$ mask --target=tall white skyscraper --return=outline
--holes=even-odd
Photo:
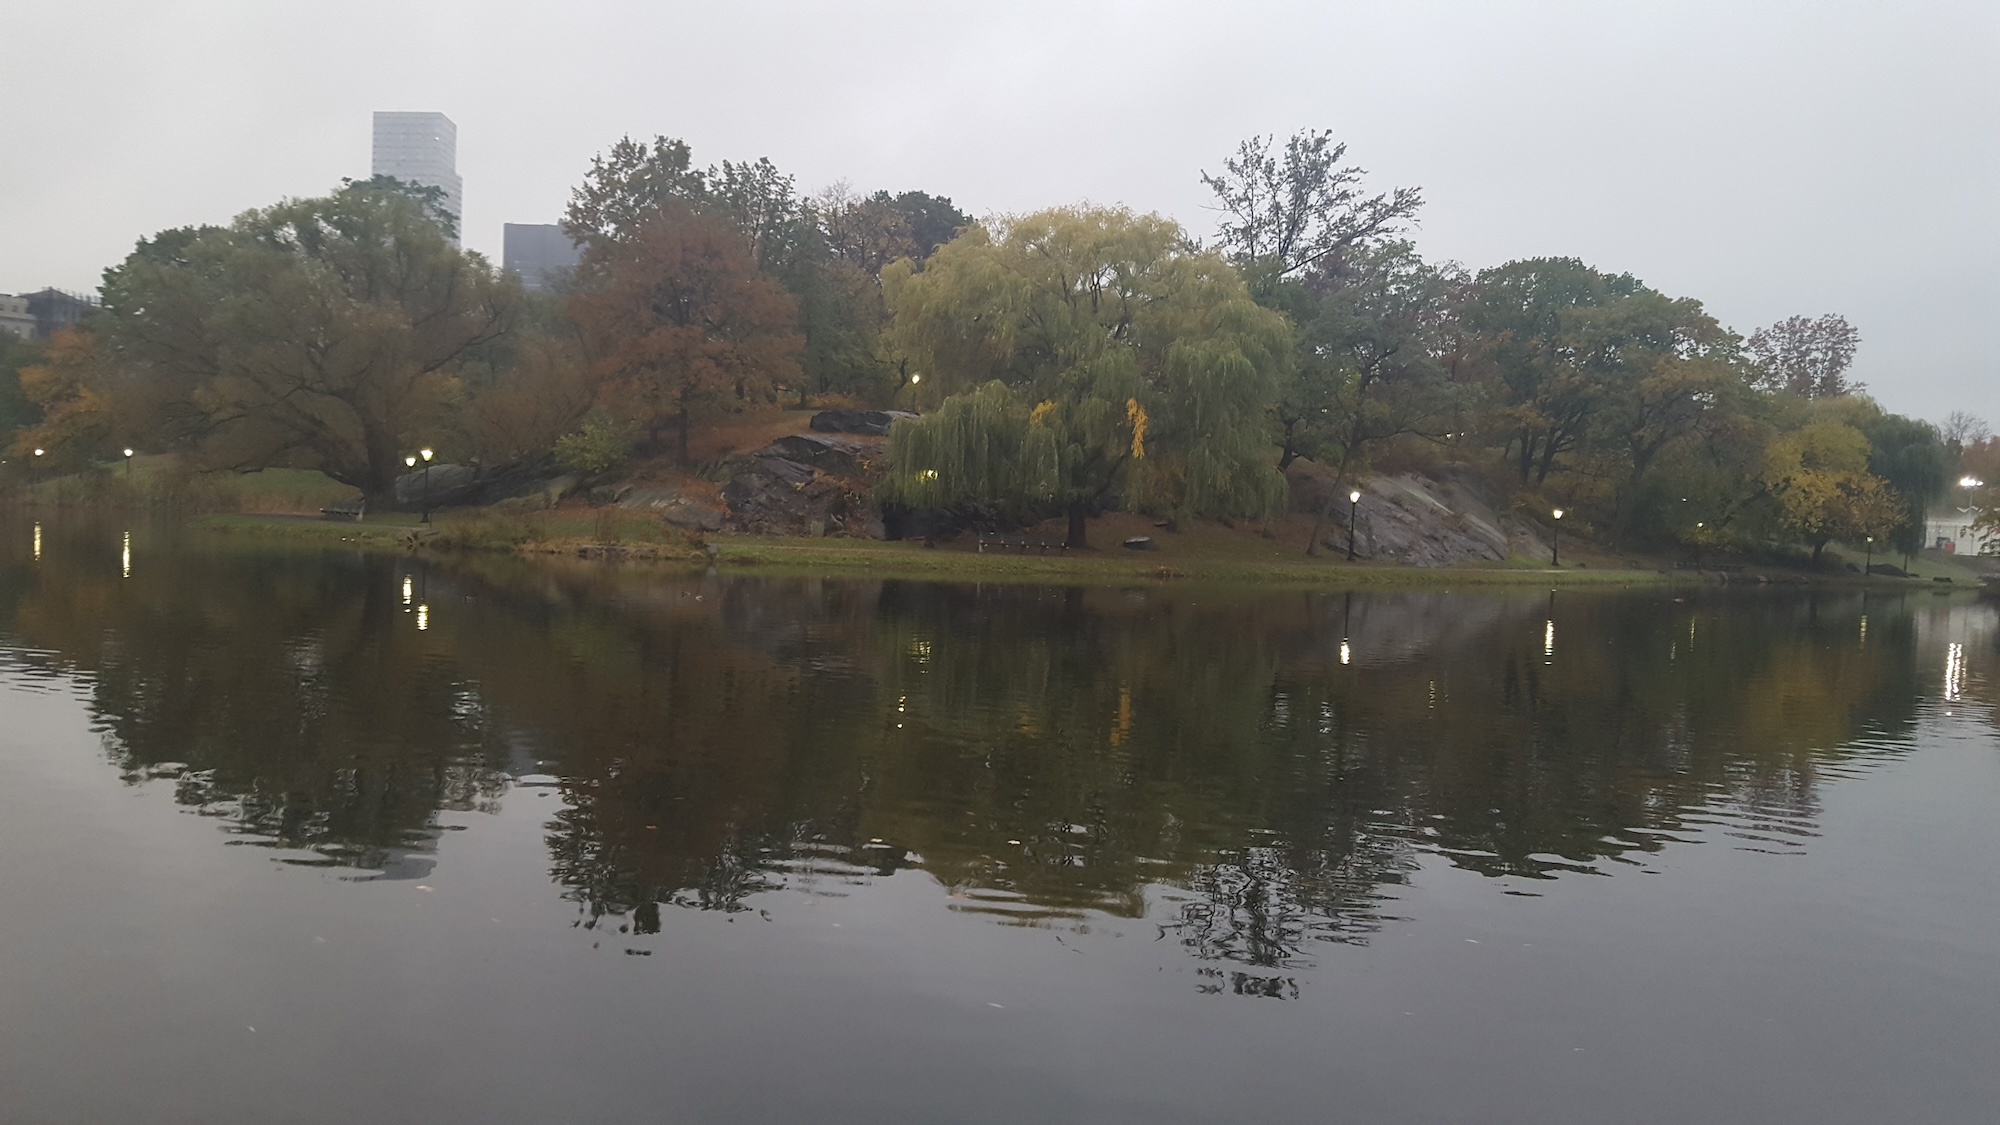
[[[456,126],[446,115],[433,112],[378,112],[373,114],[373,143],[372,174],[392,176],[401,180],[442,189],[445,194],[445,205],[456,221],[462,218],[462,181],[456,170]]]

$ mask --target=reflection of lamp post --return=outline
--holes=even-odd
[[[1864,576],[1869,576],[1872,572],[1872,548],[1875,536],[1869,535],[1864,538],[1866,538],[1866,559],[1864,567]]]
[[[435,452],[427,446],[419,452],[424,464],[422,487],[422,515],[420,521],[426,524],[430,522],[430,512],[428,490],[428,476],[430,464]]]
[[[132,460],[135,452],[133,448],[128,447],[123,450],[123,455],[125,459],[125,474],[129,480],[131,474]]]
[[[1552,567],[1559,568],[1559,544],[1560,522],[1566,511],[1560,507],[1552,509],[1552,515],[1554,522],[1552,536]]]
[[[1346,560],[1354,561],[1356,557],[1355,549],[1356,517],[1358,510],[1358,502],[1362,493],[1357,489],[1350,491],[1350,521]]]

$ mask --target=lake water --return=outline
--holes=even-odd
[[[2000,1118],[2000,747],[1995,609],[1962,595],[1684,591],[1327,594],[1162,586],[1084,589],[701,576],[277,549],[46,519],[0,524],[0,1122],[7,1122],[1617,1122],[1989,1122]]]

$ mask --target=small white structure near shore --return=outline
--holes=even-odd
[[[1949,554],[1976,555],[1987,552],[2000,553],[2000,536],[1989,532],[1982,535],[1974,531],[1973,522],[1986,511],[1979,508],[1952,508],[1939,512],[1933,510],[1926,519],[1925,544],[1927,548],[1942,550]]]

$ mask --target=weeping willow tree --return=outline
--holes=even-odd
[[[1057,208],[964,232],[917,270],[905,262],[883,271],[892,343],[926,379],[921,385],[935,407],[921,419],[898,423],[891,435],[888,498],[922,507],[977,503],[1022,510],[1060,510],[1067,516],[1069,545],[1086,546],[1086,518],[1115,499],[1130,508],[1182,517],[1267,513],[1282,501],[1284,484],[1269,462],[1269,411],[1291,342],[1284,318],[1255,305],[1237,271],[1217,255],[1197,251],[1172,221],[1119,208]]]

